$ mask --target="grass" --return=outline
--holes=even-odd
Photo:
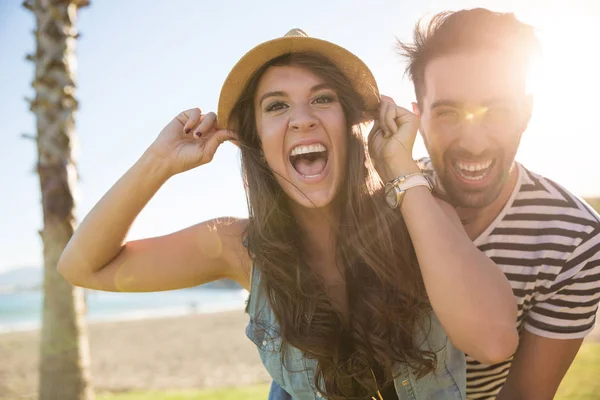
[[[592,197],[588,198],[584,198],[584,200],[598,212],[600,213],[600,197]]]
[[[554,400],[598,400],[600,396],[600,343],[589,342],[583,345],[574,362],[563,381]],[[228,400],[267,400],[269,384],[263,384],[236,388],[228,388],[213,390],[203,390],[152,392],[134,392],[107,394],[96,395],[97,400],[207,400],[211,399]]]
[[[584,343],[574,362],[564,378],[556,396],[554,400],[596,400],[600,398],[600,343]]]

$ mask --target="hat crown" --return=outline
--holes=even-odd
[[[284,37],[308,37],[308,35],[303,30],[298,28],[293,28],[295,29],[292,29],[285,34]]]

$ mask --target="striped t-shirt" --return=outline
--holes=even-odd
[[[525,329],[534,334],[552,339],[568,339],[583,338],[593,329],[600,296],[600,217],[589,205],[554,182],[531,172],[518,163],[519,178],[511,197],[501,212],[485,231],[474,240],[475,245],[501,268],[510,282],[518,304],[517,326],[520,332]],[[513,358],[495,365],[484,365],[467,356],[467,395],[469,399],[495,399],[505,381]],[[432,175],[430,162],[425,159],[420,161],[425,170]]]

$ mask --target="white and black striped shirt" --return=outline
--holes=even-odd
[[[473,243],[501,268],[510,282],[518,303],[517,327],[543,337],[559,339],[583,338],[593,329],[600,296],[600,217],[589,205],[554,182],[529,171],[518,163],[519,175],[517,184],[506,206],[491,224]],[[467,395],[469,399],[494,399],[505,381],[511,365],[512,357],[504,362],[494,365],[484,365],[467,356]],[[432,172],[429,160],[420,160],[428,173]]]

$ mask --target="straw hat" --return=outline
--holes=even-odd
[[[344,48],[327,41],[309,37],[305,32],[299,29],[292,29],[283,37],[271,40],[258,45],[244,55],[233,68],[227,77],[221,90],[218,107],[218,125],[222,128],[227,127],[229,118],[232,110],[239,97],[254,73],[267,62],[275,58],[288,53],[311,52],[318,53],[328,58],[348,79],[356,91],[362,98],[367,111],[374,111],[378,109],[379,101],[379,93],[376,82],[370,70],[361,59]],[[236,127],[228,127],[232,130]]]

